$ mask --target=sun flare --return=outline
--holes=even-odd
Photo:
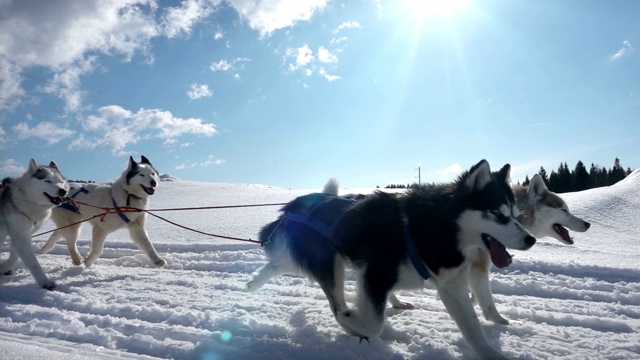
[[[432,16],[444,16],[449,17],[458,11],[466,7],[471,3],[471,0],[404,0],[405,4],[412,13],[421,18]]]

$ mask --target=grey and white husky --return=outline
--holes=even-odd
[[[0,195],[0,243],[4,242],[7,236],[10,238],[10,254],[8,259],[0,265],[0,274],[9,275],[13,267],[20,258],[38,283],[44,289],[51,290],[55,288],[56,283],[48,278],[43,271],[32,249],[31,236],[51,214],[51,209],[63,202],[69,190],[69,185],[60,172],[56,163],[51,161],[49,166],[39,165],[31,158],[27,171],[19,177],[13,179],[7,178],[2,181],[2,189]]]
[[[159,176],[156,170],[145,156],[141,156],[141,162],[137,163],[130,156],[128,166],[117,180],[103,184],[73,184],[69,193],[72,199],[88,204],[93,206],[65,204],[53,209],[51,218],[58,228],[68,227],[54,231],[40,251],[44,254],[52,250],[58,240],[62,238],[66,239],[68,249],[74,265],[80,265],[83,261],[76,245],[80,229],[82,223],[73,224],[102,213],[102,208],[112,208],[126,206],[142,209],[148,209],[149,196],[153,195],[159,185]],[[92,227],[92,238],[91,251],[84,260],[85,267],[90,267],[102,253],[106,237],[118,229],[127,228],[133,241],[149,258],[158,267],[166,266],[166,261],[161,258],[152,244],[145,228],[146,212],[128,212],[107,215],[103,218],[99,217],[90,220]]]
[[[556,239],[569,246],[574,243],[567,229],[578,232],[586,232],[591,224],[570,213],[568,206],[562,198],[553,192],[549,191],[541,177],[535,173],[528,186],[512,186],[517,206],[520,211],[518,220],[532,235],[538,239],[548,236]],[[470,283],[474,301],[478,303],[486,319],[496,323],[509,324],[508,320],[500,315],[495,306],[489,283],[489,274],[491,262],[485,253],[478,253],[476,259],[472,265],[474,269]]]
[[[407,307],[411,305],[399,302],[392,292],[401,289],[418,289],[423,287],[426,279],[430,279],[434,284],[442,301],[469,344],[484,359],[506,359],[503,355],[488,343],[468,294],[468,288],[476,278],[474,262],[480,252],[500,268],[509,265],[512,259],[505,248],[528,250],[537,240],[516,220],[519,213],[509,182],[510,165],[506,165],[498,172],[492,173],[488,164],[484,159],[464,173],[453,183],[424,185],[410,190],[405,194],[395,195],[378,192],[349,204],[327,194],[312,194],[295,199],[282,209],[283,213],[277,220],[263,227],[259,236],[269,259],[267,264],[254,273],[246,288],[254,291],[271,278],[282,273],[304,273],[317,281],[327,297],[336,320],[347,333],[363,338],[376,337],[382,333],[385,316],[384,310],[388,299],[394,306]],[[344,298],[344,276],[347,263],[356,269],[358,288],[356,303],[353,309],[348,308]]]

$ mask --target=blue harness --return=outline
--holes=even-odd
[[[416,247],[412,237],[411,236],[408,224],[404,224],[404,237],[407,248],[408,255],[412,264],[418,273],[427,281],[431,276],[427,268],[419,255]]]
[[[281,221],[291,221],[303,224],[314,230],[327,239],[332,239],[334,230],[334,226],[327,223],[316,216],[316,210],[323,203],[319,203],[311,208],[308,213],[285,213]],[[416,270],[425,280],[429,279],[431,275],[419,254],[412,237],[410,233],[409,224],[403,225],[405,243],[407,248],[408,256],[412,264]],[[345,198],[352,201],[356,201],[357,198]]]
[[[72,202],[65,202],[58,206],[59,207],[76,213],[81,214],[78,207]],[[83,186],[79,189],[69,198],[73,199],[81,193],[87,194],[90,192]],[[122,212],[117,212],[118,216],[126,223],[130,223],[130,219]],[[114,198],[112,197],[113,206],[116,210],[118,207]]]

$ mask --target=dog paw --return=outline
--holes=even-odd
[[[72,264],[75,266],[80,266],[82,263],[82,261],[80,260],[72,260]]]
[[[393,308],[406,310],[409,309],[414,309],[415,307],[412,303],[399,301],[401,302],[394,303],[393,306],[392,304]]]
[[[158,267],[164,267],[167,263],[164,259],[160,259],[154,262],[154,264]]]
[[[49,291],[55,290],[53,289],[58,285],[53,281],[49,281],[41,285],[42,288]]]

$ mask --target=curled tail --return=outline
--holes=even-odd
[[[333,195],[337,196],[338,195],[339,185],[338,181],[334,178],[330,178],[324,186],[322,193],[324,193]]]

